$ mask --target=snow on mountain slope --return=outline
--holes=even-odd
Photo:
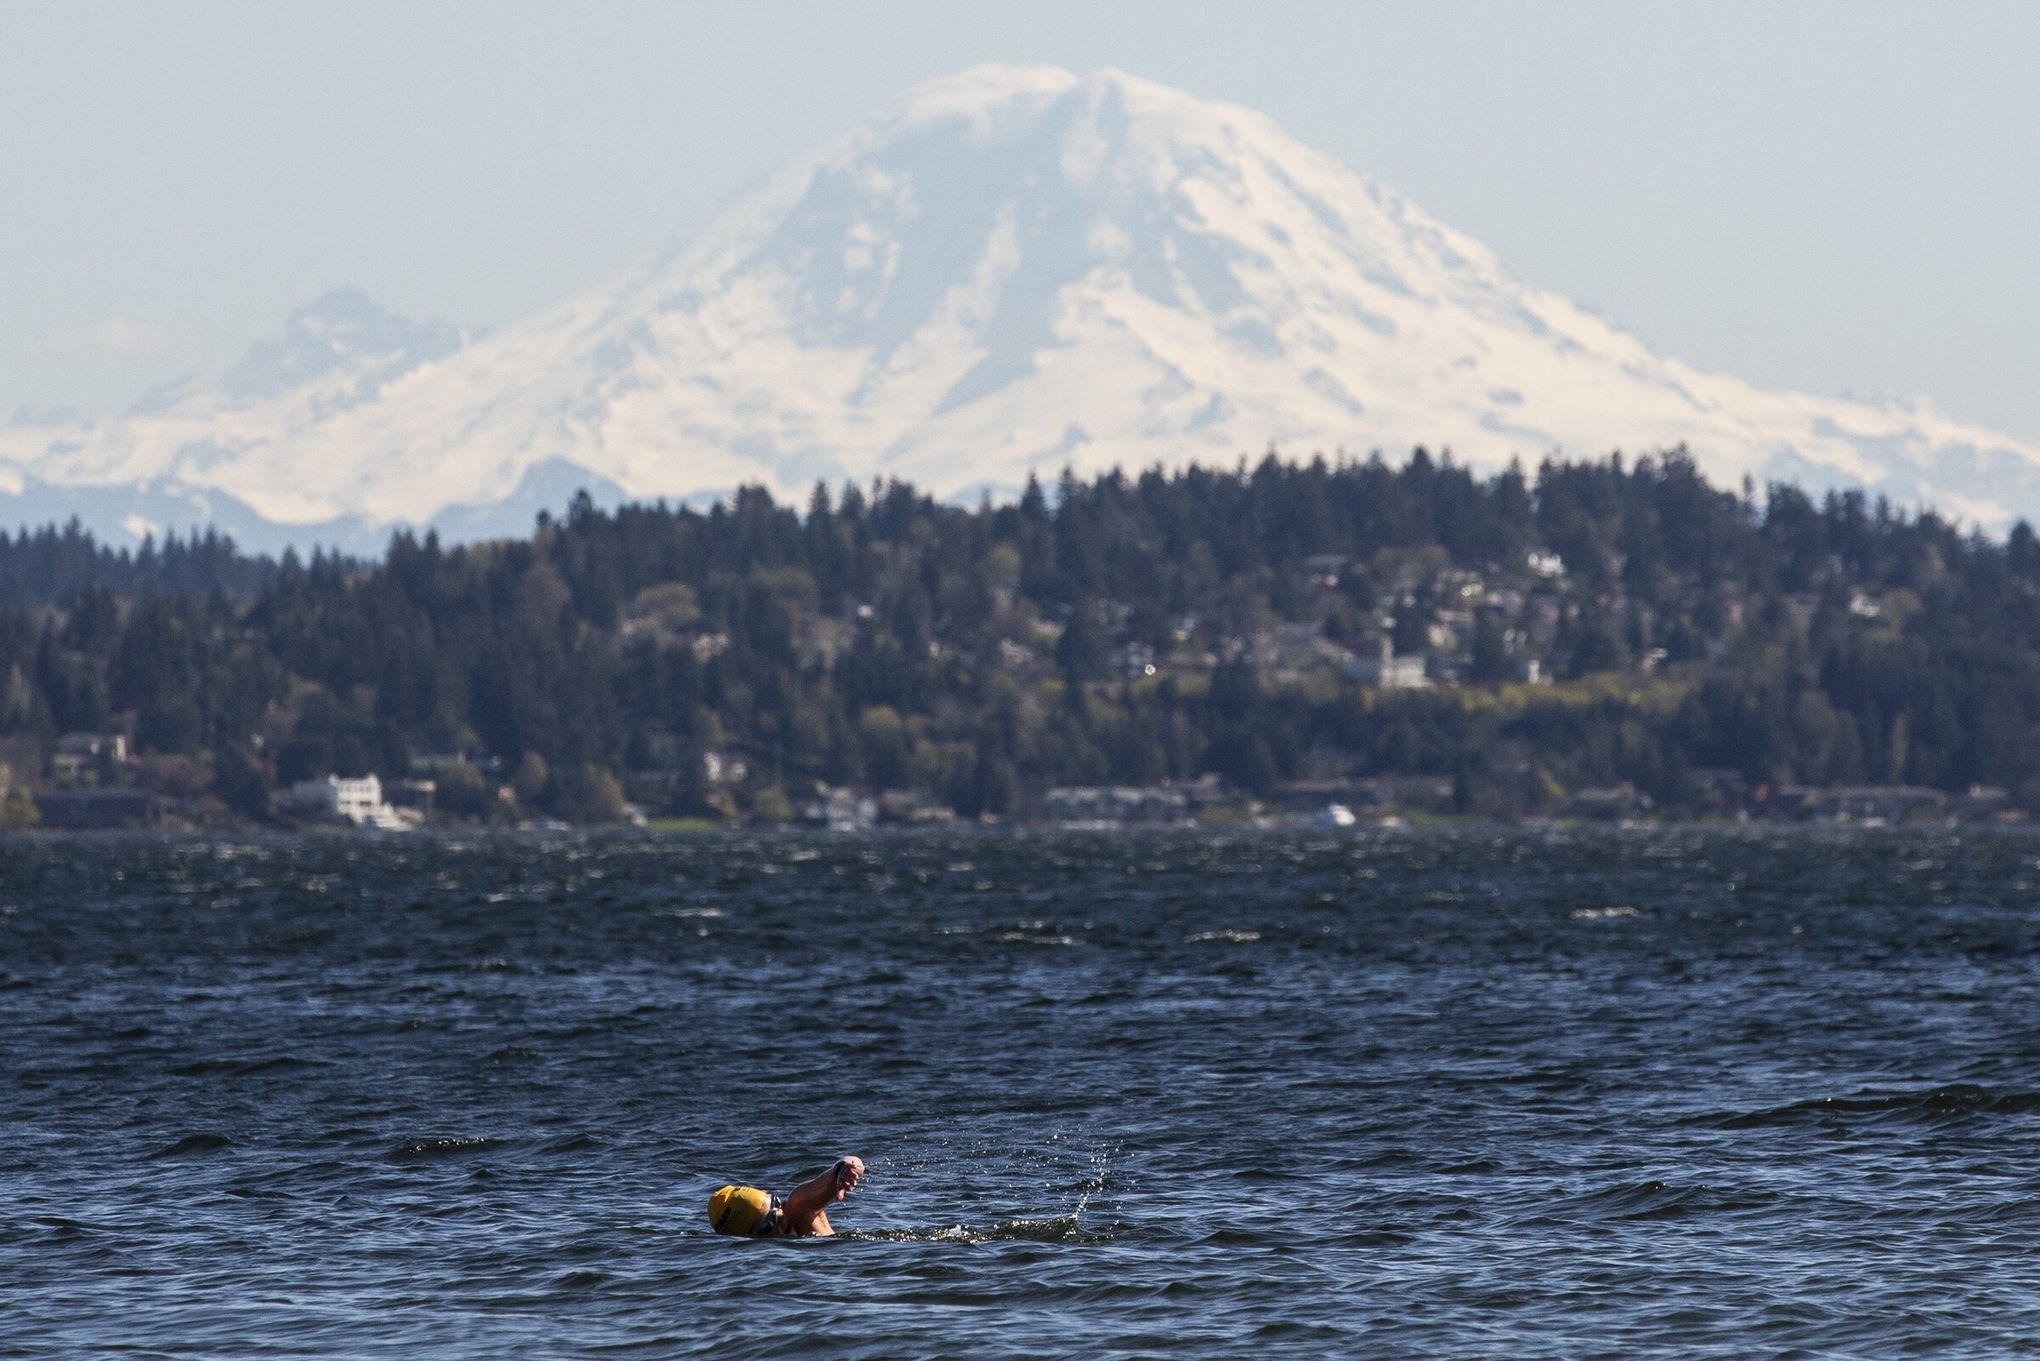
[[[1017,488],[1030,472],[1232,462],[1274,444],[1289,454],[1447,447],[1474,466],[1685,445],[1717,483],[1785,478],[1815,487],[1859,485],[1991,525],[2040,510],[2040,447],[1955,420],[1923,402],[1879,405],[1762,390],[1664,358],[1609,322],[1507,276],[1488,249],[1433,220],[1394,192],[1293,141],[1265,117],[1110,71],[1083,78],[1055,68],[984,67],[931,83],[736,204],[698,241],[655,257],[627,276],[481,339],[396,320],[351,293],[316,303],[212,387],[171,390],[123,418],[74,427],[0,427],[0,494],[141,486],[174,503],[220,498],[310,537],[434,520],[465,535],[497,530],[490,508],[579,474],[614,495],[689,497],[755,482],[796,497],[815,481],[895,475],[938,493]]]

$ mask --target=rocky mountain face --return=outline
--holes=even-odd
[[[1292,140],[1265,117],[1117,73],[990,66],[926,85],[730,208],[706,233],[617,279],[486,336],[395,318],[356,292],[328,294],[212,382],[172,385],[115,419],[0,426],[0,520],[69,518],[118,534],[215,522],[252,546],[319,542],[372,550],[394,524],[433,525],[456,539],[525,532],[534,514],[586,485],[598,498],[709,498],[750,482],[799,498],[814,481],[898,477],[944,496],[1011,493],[1033,473],[1234,462],[1274,446],[1288,456],[1445,448],[1473,467],[1686,445],[1711,479],[1862,487],[1994,527],[2040,510],[2040,446],[1956,420],[1927,403],[1875,404],[1767,390],[1681,364],[1563,298],[1513,280],[1487,248],[1434,220],[1392,190]]]

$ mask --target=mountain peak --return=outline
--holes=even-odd
[[[0,427],[0,475],[104,486],[144,477],[180,479],[286,521],[421,522],[462,507],[493,507],[574,468],[621,496],[698,498],[754,483],[798,497],[815,481],[894,475],[935,492],[1019,490],[1031,474],[1232,462],[1275,445],[1290,453],[1449,447],[1468,465],[1686,446],[1711,480],[1732,485],[1745,476],[1870,489],[1991,524],[2040,510],[2040,448],[1947,417],[1932,408],[1767,392],[1666,358],[1604,319],[1507,276],[1490,252],[1372,180],[1295,141],[1265,116],[1113,70],[980,66],[923,84],[733,207],[692,244],[481,340],[392,315],[355,290],[339,290],[298,311],[210,391],[181,387],[163,409],[81,429]]]
[[[893,118],[914,121],[1006,110],[1014,106],[1034,109],[1072,95],[1091,105],[1119,102],[1137,104],[1145,110],[1202,109],[1266,122],[1265,116],[1243,107],[1207,99],[1115,67],[1103,67],[1084,75],[1059,66],[985,63],[921,82],[905,91],[896,104]],[[894,121],[882,115],[876,122]]]
[[[1022,101],[1049,101],[1062,95],[1080,83],[1080,77],[1068,69],[1053,65],[986,63],[920,82],[906,90],[897,103],[897,116],[908,121],[972,114]]]
[[[286,393],[364,359],[374,362],[379,382],[456,350],[463,341],[459,329],[443,321],[415,322],[386,310],[357,288],[335,288],[291,313],[277,334],[256,344],[221,377],[221,391],[238,400],[269,398]]]

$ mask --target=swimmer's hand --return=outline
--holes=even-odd
[[[782,1213],[786,1236],[801,1237],[833,1233],[824,1208],[839,1201],[862,1180],[866,1170],[864,1162],[855,1156],[845,1156],[828,1168],[796,1186],[787,1195]]]

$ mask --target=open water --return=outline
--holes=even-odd
[[[2040,1333],[2040,837],[2015,833],[1771,834],[1677,831],[490,839],[14,839],[0,845],[0,1352],[15,1357],[1487,1356],[1588,1358],[2031,1354]],[[784,1188],[846,1151],[872,1165],[826,1242],[741,1242],[709,1233],[704,1198],[726,1180]]]

